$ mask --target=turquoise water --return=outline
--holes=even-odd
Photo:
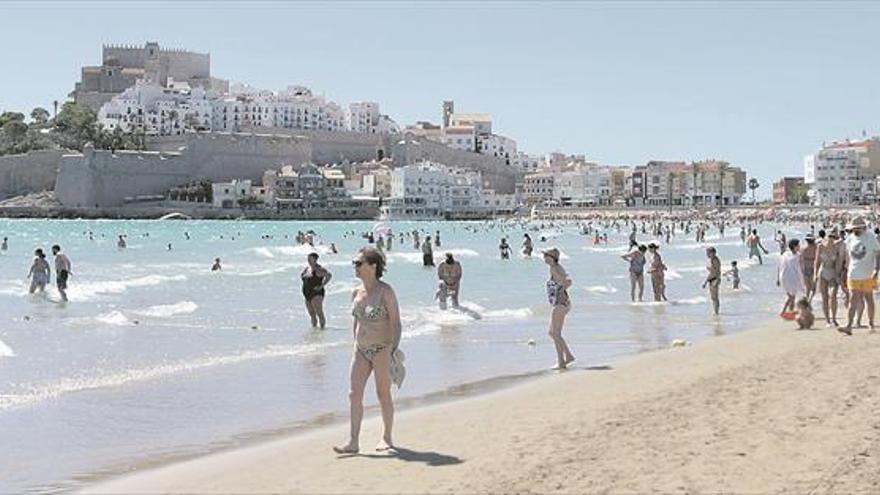
[[[259,434],[345,418],[351,341],[350,294],[356,284],[349,260],[365,240],[351,233],[373,230],[369,222],[96,221],[0,220],[0,237],[9,236],[10,250],[0,256],[0,432],[0,492],[45,491],[74,487],[95,473],[117,472],[156,459],[187,455],[236,444]],[[540,258],[500,260],[497,247],[502,235],[518,250],[525,227],[512,224],[391,222],[393,232],[441,230],[442,246],[434,250],[438,260],[450,250],[464,265],[462,300],[467,312],[439,311],[433,301],[437,276],[421,266],[421,255],[409,241],[391,250],[386,280],[396,289],[402,310],[408,379],[396,396],[403,401],[461,393],[470,383],[507,383],[506,377],[546,373],[556,357],[546,332],[549,310],[543,289],[548,270]],[[701,285],[705,272],[704,245],[681,233],[661,250],[670,269],[667,276],[669,304],[630,304],[626,263],[618,257],[625,252],[626,234],[609,228],[609,245],[596,246],[573,224],[558,226],[528,225],[537,249],[552,245],[563,250],[562,262],[575,282],[565,335],[578,359],[576,369],[608,365],[620,356],[669,347],[673,339],[695,340],[741,330],[773,314],[782,300],[775,286],[775,255],[762,268],[750,264],[734,226],[722,240],[712,230],[706,242],[717,246],[726,270],[731,259],[739,259],[744,289],[735,293],[724,283],[721,318],[713,317]],[[310,329],[300,293],[299,275],[312,248],[293,245],[296,231],[317,231],[322,264],[334,274],[325,303],[329,327],[323,331]],[[69,304],[60,304],[54,287],[44,296],[28,296],[26,276],[34,247],[48,249],[59,242],[73,262]],[[127,234],[128,249],[116,249],[116,236]],[[223,272],[210,272],[215,256],[223,258]],[[776,228],[768,224],[759,228],[768,240]],[[329,254],[329,242],[337,243],[339,254]]]

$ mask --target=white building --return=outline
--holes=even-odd
[[[447,146],[454,149],[473,152],[477,151],[476,144],[477,138],[474,127],[470,126],[449,126],[444,129],[444,141]]]
[[[235,208],[239,207],[239,201],[247,197],[252,195],[252,185],[250,180],[234,180],[230,182],[212,183],[212,206],[216,208]]]
[[[515,204],[516,200],[512,195],[498,195],[491,191],[482,189],[481,173],[470,170],[450,167],[429,162],[395,168],[391,175],[391,197],[385,212],[394,218],[464,218],[491,215],[499,211],[510,211],[511,204]]]
[[[118,130],[128,133],[142,133],[146,135],[179,135],[184,133],[187,128],[207,130],[211,128],[212,116],[212,107],[210,98],[214,97],[200,87],[192,89],[182,88],[178,85],[173,87],[165,87],[139,80],[135,85],[127,89],[100,107],[97,116],[97,121],[106,129],[112,131]]]
[[[379,108],[379,104],[374,102],[358,102],[350,104],[346,116],[346,124],[349,130],[354,132],[374,134],[395,134],[400,132],[399,126],[389,117],[380,113]]]
[[[316,96],[308,88],[301,86],[289,86],[286,90],[278,92],[259,90],[244,86],[235,86],[228,96],[213,101],[213,131],[236,131],[243,127],[274,127],[288,129],[307,130],[342,131],[347,129],[345,122],[345,114],[339,105],[320,96]]]
[[[543,158],[538,155],[533,155],[520,151],[518,151],[512,160],[511,166],[512,165],[527,173],[534,172],[538,170],[543,162]]]
[[[835,142],[825,146],[815,154],[804,158],[804,171],[805,183],[811,188],[810,195],[814,204],[820,206],[845,206],[865,203],[872,200],[865,192],[864,182],[873,182],[880,173],[880,138],[875,137],[867,140]]]

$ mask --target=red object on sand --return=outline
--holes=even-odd
[[[786,312],[781,315],[783,319],[791,321],[791,320],[795,320],[797,316],[797,312]]]

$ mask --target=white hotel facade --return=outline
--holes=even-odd
[[[804,158],[804,183],[810,187],[809,195],[813,204],[819,206],[844,206],[874,202],[876,198],[873,188],[875,180],[880,174],[880,138],[875,137],[866,140],[834,142],[823,146],[817,153]],[[870,190],[866,190],[866,185],[870,185]]]
[[[430,162],[425,162],[394,169],[391,174],[391,195],[385,213],[393,219],[404,218],[422,219],[439,218],[465,218],[512,212],[517,208],[516,196],[512,194],[498,194],[491,190],[482,188],[482,178],[479,172],[447,166]]]

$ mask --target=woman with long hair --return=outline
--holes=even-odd
[[[383,435],[375,450],[381,451],[393,449],[392,432],[394,411],[391,392],[392,378],[392,358],[400,343],[402,328],[398,302],[394,291],[391,286],[380,280],[385,270],[385,256],[374,247],[363,247],[353,261],[355,273],[361,284],[353,293],[352,313],[353,317],[353,334],[355,342],[350,375],[350,438],[347,444],[332,449],[339,454],[357,453],[359,449],[359,438],[363,412],[363,396],[368,378],[373,373],[382,416]]]

